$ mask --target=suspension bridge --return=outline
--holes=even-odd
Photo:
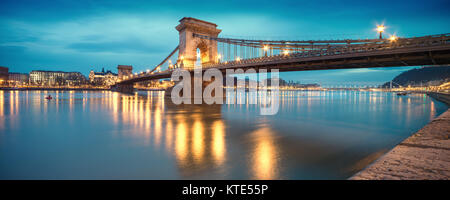
[[[450,34],[430,35],[420,37],[402,38],[398,37],[371,39],[317,40],[299,40],[295,41],[283,40],[255,40],[224,38],[219,37],[220,30],[216,24],[193,18],[185,18],[179,20],[180,24],[176,28],[179,33],[179,45],[159,64],[152,69],[140,73],[124,72],[119,72],[119,79],[114,87],[121,91],[128,91],[133,90],[133,84],[137,82],[166,78],[170,78],[173,71],[177,68],[181,68],[192,71],[198,66],[203,70],[214,68],[224,72],[228,69],[241,69],[246,70],[252,68],[257,70],[262,69],[277,69],[281,72],[286,71],[294,71],[363,68],[405,66],[417,66],[450,64]],[[171,58],[177,55],[176,61],[172,63]]]

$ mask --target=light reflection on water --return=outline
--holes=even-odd
[[[0,91],[0,179],[345,179],[358,171],[447,109],[445,105],[426,96],[417,94],[399,97],[392,93],[344,91],[297,91],[281,92],[280,112],[272,117],[259,115],[259,105],[175,105],[159,91],[140,92],[134,95],[128,95],[107,91]],[[255,95],[244,93],[236,95],[238,102],[251,102],[262,101]],[[43,98],[50,94],[55,100],[48,101]]]

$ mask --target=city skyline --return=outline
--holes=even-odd
[[[178,34],[174,27],[183,16],[191,16],[215,22],[223,31],[220,37],[237,37],[249,39],[331,39],[354,38],[376,38],[378,33],[374,30],[376,25],[384,23],[387,27],[385,35],[395,34],[401,37],[421,36],[428,34],[448,33],[450,29],[447,22],[450,16],[444,9],[449,6],[447,1],[436,1],[424,5],[417,1],[400,2],[380,1],[369,7],[356,1],[332,2],[300,2],[286,1],[282,3],[260,2],[204,2],[198,1],[181,4],[174,2],[159,2],[137,1],[133,2],[83,1],[72,2],[62,1],[43,1],[39,4],[29,4],[25,1],[5,1],[1,9],[0,19],[1,29],[0,50],[1,66],[9,67],[11,72],[29,72],[33,70],[47,70],[78,71],[87,76],[91,68],[98,72],[100,68],[113,69],[119,64],[132,65],[135,71],[142,71],[156,66],[162,59],[178,42]],[[281,73],[281,78],[308,83],[318,82],[324,85],[343,84],[380,84],[413,67],[384,68],[314,71]],[[321,12],[320,18],[313,15],[317,12]],[[422,13],[418,17],[415,13]],[[346,7],[350,3],[352,7]]]

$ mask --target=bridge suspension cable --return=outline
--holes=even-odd
[[[272,56],[274,55],[281,54],[287,55],[291,53],[298,53],[328,51],[335,49],[350,48],[354,48],[366,45],[379,44],[385,43],[385,40],[375,39],[351,40],[295,40],[297,41],[289,40],[252,40],[244,39],[222,38],[212,37],[194,33],[194,37],[216,41],[218,42],[219,58],[220,61],[237,61],[243,59]]]
[[[382,42],[385,40],[375,39],[367,39],[349,40],[351,39],[343,40],[284,40],[253,40],[243,39],[223,38],[219,38],[202,35],[194,33],[193,36],[196,37],[211,40],[213,40],[224,43],[240,45],[241,46],[245,46],[261,48],[267,45],[275,49],[298,48],[318,48],[327,47],[331,45],[334,46],[338,45],[339,46],[346,46],[350,44],[362,44]]]
[[[179,49],[179,44],[164,60],[153,69],[148,72],[151,73],[152,73],[158,69],[160,69],[160,67],[176,53]]]
[[[396,36],[384,39],[357,39],[335,40],[253,40],[245,39],[223,38],[213,37],[194,33],[193,36],[199,38],[210,40],[218,42],[218,49],[219,53],[218,58],[218,62],[238,61],[245,59],[265,57],[270,57],[276,55],[286,55],[295,54],[320,55],[340,53],[344,52],[367,51],[375,49],[392,48],[401,46],[420,45],[425,45],[431,42],[443,42],[448,41],[450,34],[431,35],[422,37],[404,38],[400,38]]]

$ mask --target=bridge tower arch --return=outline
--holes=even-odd
[[[217,37],[221,31],[220,29],[217,29],[217,25],[213,23],[189,17],[184,17],[179,21],[180,23],[176,28],[179,33],[179,53],[178,62],[184,68],[190,69],[194,68],[195,64],[197,60],[197,49],[201,50],[200,51],[200,56],[202,65],[214,63],[218,61],[217,41],[194,37],[194,34],[198,34],[213,37]]]

